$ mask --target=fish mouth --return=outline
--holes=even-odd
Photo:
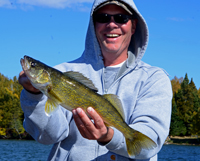
[[[23,70],[25,70],[25,61],[22,57],[20,60],[20,64],[21,64]]]
[[[23,70],[26,71],[30,68],[27,58],[27,56],[24,56],[24,58],[21,58],[20,61],[21,65]]]
[[[30,74],[30,67],[28,59],[28,56],[24,56],[24,58],[21,58],[20,61],[22,68],[26,75],[29,79],[32,78]]]

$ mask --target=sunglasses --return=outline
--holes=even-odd
[[[124,24],[126,23],[131,19],[133,19],[133,16],[124,14],[118,14],[112,15],[104,13],[100,14],[94,14],[93,17],[94,22],[103,23],[109,23],[111,21],[111,17],[113,17],[115,22],[120,24]]]

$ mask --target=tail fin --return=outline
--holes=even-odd
[[[130,137],[126,137],[126,141],[127,149],[129,156],[135,156],[139,155],[142,149],[152,149],[156,147],[157,146],[155,142],[150,139],[150,138],[143,134],[133,129],[131,129],[132,133],[132,136]]]

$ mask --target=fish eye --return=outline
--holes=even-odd
[[[36,63],[35,62],[31,62],[31,67],[35,67],[36,65]]]

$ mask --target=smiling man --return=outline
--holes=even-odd
[[[168,135],[170,123],[172,93],[170,80],[166,74],[162,69],[148,65],[141,60],[146,50],[148,41],[148,29],[145,21],[137,9],[132,0],[110,0],[95,0],[91,12],[89,25],[86,38],[85,49],[81,57],[69,63],[63,63],[54,67],[63,72],[70,71],[76,71],[91,79],[98,90],[98,94],[116,94],[121,101],[125,117],[124,118],[125,122],[132,128],[142,133],[152,140],[156,143],[156,147],[152,148],[142,149],[139,155],[133,156],[128,155],[125,138],[122,133],[112,127],[106,127],[102,119],[92,107],[88,107],[87,112],[93,120],[90,119],[82,108],[78,107],[71,112],[61,106],[51,117],[47,116],[44,109],[47,97],[32,86],[23,71],[20,74],[19,81],[24,88],[21,94],[21,106],[24,112],[24,128],[32,135],[34,139],[43,144],[54,144],[50,153],[48,160],[57,160],[82,161],[103,160],[108,161],[112,160],[123,161],[137,160],[150,161],[157,161],[157,155]]]
[[[134,34],[136,28],[136,24],[137,20],[132,18],[134,17],[125,10],[119,6],[114,3],[110,3],[110,4],[104,6],[100,8],[94,13],[95,29],[97,38],[101,48],[102,54],[104,58],[104,62],[105,66],[110,66],[114,65],[119,64],[126,60],[128,56],[127,54],[128,52],[128,47],[130,43],[132,35]],[[115,21],[115,17],[121,19],[125,18],[125,21],[118,23]],[[108,22],[103,22],[108,18]]]

